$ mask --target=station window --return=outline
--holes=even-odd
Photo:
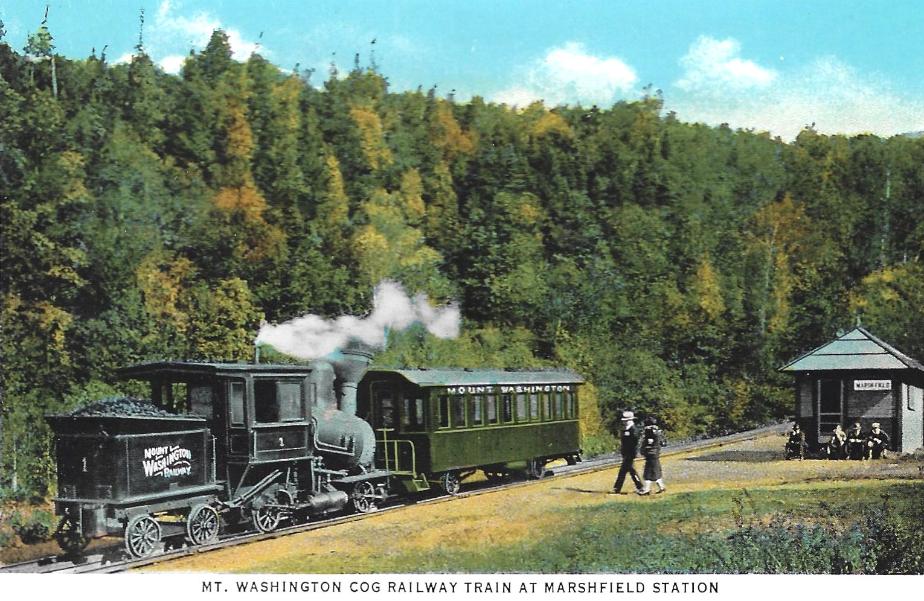
[[[546,421],[550,421],[553,419],[552,410],[552,402],[551,393],[542,393],[543,407],[543,417]]]
[[[235,381],[229,383],[228,396],[230,419],[231,425],[244,425],[244,382]]]
[[[413,399],[406,397],[403,400],[401,416],[402,426],[407,430],[411,431],[422,430],[424,426],[424,404],[422,398]]]
[[[508,394],[504,394],[502,397],[502,401],[503,421],[509,423],[513,422],[513,402],[512,395]]]
[[[437,408],[438,416],[438,424],[440,428],[449,428],[449,395],[440,395],[438,398],[438,404]]]
[[[534,421],[539,419],[540,415],[539,410],[540,410],[538,394],[536,393],[530,393],[529,398],[530,403],[529,404],[530,414],[529,412],[530,420]]]
[[[486,408],[487,424],[498,424],[498,414],[496,398],[495,394],[490,394],[486,396]]]
[[[254,385],[255,421],[263,423],[270,423],[302,420],[304,416],[301,395],[301,384],[297,382],[280,382],[272,380],[255,380]]]
[[[465,417],[465,397],[461,395],[454,395],[452,399],[451,407],[452,411],[452,426],[459,428],[466,426]]]
[[[468,401],[469,407],[469,425],[474,426],[478,426],[483,425],[483,414],[482,397],[478,395],[470,397]]]
[[[525,393],[517,393],[516,402],[516,418],[518,422],[528,421],[527,405]]]

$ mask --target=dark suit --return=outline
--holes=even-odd
[[[614,492],[620,492],[624,483],[626,475],[629,474],[637,490],[642,488],[642,483],[634,467],[634,461],[637,453],[639,440],[639,432],[637,427],[634,423],[629,429],[623,429],[620,438],[620,452],[622,456],[622,463],[616,480],[614,484]]]

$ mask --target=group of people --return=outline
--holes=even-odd
[[[660,461],[660,450],[666,443],[662,432],[657,425],[656,419],[650,416],[645,419],[643,428],[639,428],[635,422],[635,417],[633,411],[623,411],[621,420],[622,426],[620,434],[620,453],[622,457],[622,463],[612,490],[612,494],[623,494],[622,490],[627,474],[631,477],[638,495],[649,495],[652,491],[652,485],[656,484],[658,488],[655,494],[666,492]],[[635,457],[640,453],[645,458],[645,464],[643,474],[644,483],[634,468]]]
[[[888,434],[880,428],[880,422],[872,422],[870,431],[864,433],[858,420],[846,433],[840,424],[836,425],[829,442],[823,448],[824,455],[831,459],[851,459],[855,460],[872,459],[878,459],[884,457],[889,449],[890,441]],[[794,423],[786,445],[786,459],[797,458],[804,459],[807,448],[804,435],[798,423]]]

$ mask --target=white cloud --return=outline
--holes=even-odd
[[[166,72],[172,74],[178,74],[181,70],[187,56],[181,55],[168,55],[160,60],[158,63],[161,68]]]
[[[861,73],[837,57],[829,56],[816,59],[807,65],[776,73],[770,80],[763,76],[753,77],[761,71],[742,69],[747,75],[738,79],[739,85],[731,85],[722,77],[691,78],[688,57],[696,55],[704,38],[699,38],[680,64],[689,69],[677,83],[675,92],[667,95],[667,108],[676,111],[680,119],[716,125],[726,123],[733,127],[768,131],[787,140],[793,139],[804,127],[813,124],[817,132],[847,134],[872,133],[884,136],[924,130],[924,102],[895,90],[888,82],[873,75]],[[733,39],[720,42],[735,51],[727,56],[736,60],[738,44]],[[751,85],[740,85],[741,81],[750,81]]]
[[[777,77],[777,72],[771,69],[765,68],[750,60],[743,59],[738,56],[741,49],[739,42],[731,38],[720,40],[707,36],[700,36],[691,46],[680,62],[685,69],[683,76],[676,84],[679,88],[686,90],[694,90],[719,86],[736,89],[749,88],[762,88],[771,84]]]
[[[550,105],[569,104],[585,104],[608,105],[629,93],[637,82],[638,78],[633,68],[617,57],[599,57],[588,53],[581,43],[569,42],[562,46],[552,48],[540,59],[524,69],[519,82],[493,95],[493,101],[520,106],[524,106],[534,101],[541,100]]]
[[[181,15],[176,13],[171,0],[163,0],[157,10],[149,31],[153,34],[153,42],[159,46],[166,46],[171,42],[175,44],[177,38],[189,46],[201,49],[206,46],[214,30],[221,29],[227,34],[233,57],[239,61],[244,61],[259,47],[258,43],[246,40],[239,30],[223,25],[220,20],[205,12],[200,12],[190,16]],[[264,49],[262,53],[267,54]]]
[[[133,58],[133,53],[129,52],[128,53],[124,53],[111,63],[115,65],[124,64],[130,64]]]

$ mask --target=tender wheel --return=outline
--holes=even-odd
[[[210,543],[217,539],[220,526],[220,520],[218,512],[212,507],[208,505],[198,505],[191,510],[186,522],[187,534],[189,542],[194,545],[202,545]]]
[[[545,473],[545,460],[535,458],[527,461],[526,474],[531,479],[540,479],[544,477]]]
[[[448,495],[456,495],[460,492],[461,486],[461,480],[456,472],[451,471],[449,472],[445,472],[440,478],[440,486]]]
[[[132,557],[139,558],[150,556],[156,549],[161,539],[162,532],[159,524],[151,517],[147,515],[140,515],[131,519],[126,527],[124,539],[125,543],[125,549]]]
[[[355,510],[360,513],[367,513],[376,510],[375,500],[376,502],[375,490],[373,484],[368,481],[362,481],[355,484],[351,496],[351,501]]]
[[[80,553],[89,543],[89,539],[83,535],[76,521],[71,516],[65,516],[60,522],[54,535],[56,541],[64,552],[70,555]]]

